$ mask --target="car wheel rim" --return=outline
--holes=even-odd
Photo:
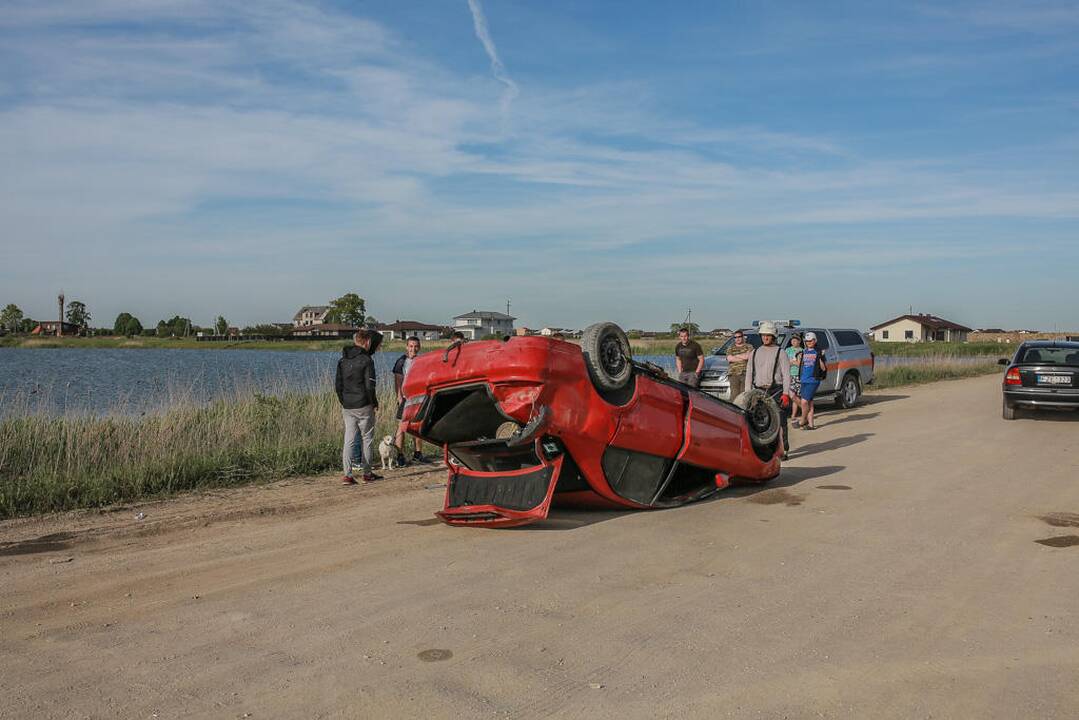
[[[613,336],[609,336],[602,341],[600,348],[600,360],[604,370],[612,376],[617,376],[621,373],[625,366],[625,358],[618,338]]]
[[[845,399],[847,403],[852,404],[856,399],[857,395],[856,384],[852,381],[848,381],[846,385]]]
[[[763,403],[759,403],[751,409],[748,415],[749,422],[755,431],[759,433],[763,433],[769,429],[771,419],[768,412]]]

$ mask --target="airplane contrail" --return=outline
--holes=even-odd
[[[482,44],[490,60],[492,73],[497,80],[505,85],[500,104],[503,113],[507,112],[512,101],[519,93],[518,85],[509,77],[503,64],[498,55],[497,49],[490,35],[480,0],[467,0],[472,16],[476,35]]]

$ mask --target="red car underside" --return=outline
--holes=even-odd
[[[670,507],[709,496],[726,486],[732,477],[763,481],[779,473],[778,447],[754,448],[741,409],[674,382],[637,371],[626,390],[602,397],[591,382],[580,347],[570,343],[538,337],[521,337],[503,341],[475,342],[418,357],[406,378],[404,419],[411,434],[442,447],[450,468],[444,509],[438,515],[449,524],[503,526],[524,524],[545,518],[553,504],[603,508],[647,508]]]

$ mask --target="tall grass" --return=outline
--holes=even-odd
[[[1015,345],[992,342],[970,342],[966,343],[952,342],[888,342],[870,341],[870,348],[876,355],[893,356],[954,356],[965,357],[980,356],[1007,357],[1014,353]]]
[[[77,416],[53,417],[29,414],[0,421],[0,517],[97,506],[207,487],[233,486],[254,481],[324,472],[340,468],[342,429],[340,406],[332,391],[315,394],[286,393],[279,395],[244,394],[203,405],[180,405],[160,414],[135,417],[116,415],[103,417]],[[391,389],[381,389],[375,438],[394,433],[396,403]]]
[[[987,362],[974,364],[967,362],[951,362],[946,358],[934,358],[933,360],[915,365],[901,365],[877,370],[871,388],[882,389],[929,383],[944,380],[965,378],[1001,372],[1001,367],[996,363]]]

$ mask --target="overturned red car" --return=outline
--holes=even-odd
[[[514,526],[545,519],[552,504],[605,508],[662,508],[702,499],[727,486],[732,478],[764,481],[779,474],[778,413],[771,401],[753,401],[748,411],[669,379],[659,367],[633,362],[625,334],[614,323],[601,323],[587,328],[580,345],[539,336],[453,344],[443,353],[428,353],[416,359],[402,388],[406,398],[403,416],[408,432],[442,448],[449,468],[445,505],[438,517],[452,525]]]

